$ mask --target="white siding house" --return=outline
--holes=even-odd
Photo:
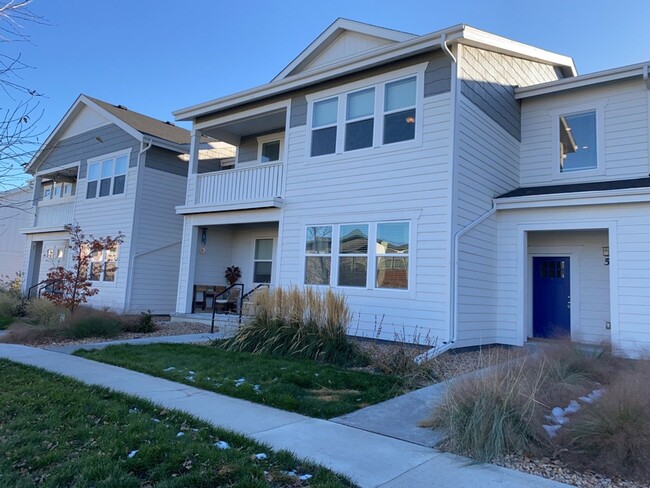
[[[182,219],[175,214],[174,207],[182,203],[185,197],[189,132],[177,127],[81,94],[32,160],[26,170],[35,177],[33,191],[30,195],[31,219],[22,229],[27,241],[23,265],[25,293],[38,294],[44,285],[48,269],[54,266],[68,264],[71,256],[65,226],[78,224],[86,235],[102,236],[124,234],[124,241],[117,250],[115,258],[105,253],[93,257],[89,276],[100,292],[89,300],[90,305],[122,312],[135,312],[150,309],[156,313],[172,312],[177,290],[182,227]]]
[[[565,335],[582,342],[611,342],[622,354],[635,355],[650,344],[650,310],[643,295],[650,286],[650,257],[643,245],[649,232],[648,79],[647,65],[578,77],[572,59],[462,25],[419,36],[340,19],[332,24],[270,83],[174,112],[177,119],[193,123],[186,198],[176,210],[184,219],[176,313],[181,318],[192,311],[194,285],[224,285],[223,271],[232,264],[240,267],[246,292],[261,283],[332,288],[344,294],[354,315],[351,333],[384,338],[427,336],[444,348],[496,343],[519,345],[532,338]],[[216,167],[202,166],[198,155],[201,141],[206,137],[236,146],[236,157]]]
[[[31,207],[31,188],[26,186],[0,192],[0,280],[13,280],[22,271],[21,267],[26,240],[24,235],[19,231],[29,223]]]

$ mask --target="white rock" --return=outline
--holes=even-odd
[[[259,460],[262,460],[267,459],[267,455],[264,453],[257,453],[259,454],[255,454],[255,458]]]
[[[574,400],[571,400],[569,404],[564,410],[565,415],[566,414],[571,414],[575,413],[580,410],[580,406],[578,402]]]
[[[134,450],[130,452],[127,457],[130,458],[132,458],[137,454],[138,450]]]
[[[214,446],[220,449],[229,449],[230,447],[230,446],[227,442],[223,441],[219,441],[215,443]]]
[[[557,434],[557,432],[561,427],[561,425],[543,425],[543,427],[550,438],[554,438]]]
[[[309,479],[312,478],[312,475],[308,474],[305,474],[298,477],[299,479],[304,481]]]
[[[163,369],[164,372],[168,372],[177,369],[174,367],[170,367]]]
[[[554,407],[551,412],[554,417],[559,417],[563,416],[564,412],[564,409],[560,407]]]
[[[151,418],[152,421],[156,423],[159,423],[160,421],[159,419],[155,418]]]
[[[176,436],[179,437],[181,437],[185,435],[185,433],[183,432],[178,432]]]

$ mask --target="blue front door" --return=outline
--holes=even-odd
[[[570,336],[570,257],[533,257],[533,336],[542,338]]]

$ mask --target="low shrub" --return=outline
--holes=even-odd
[[[35,298],[28,301],[25,306],[25,312],[27,320],[34,325],[46,327],[56,327],[60,325],[62,321],[62,316],[65,320],[65,312],[47,299],[41,298]]]
[[[630,369],[623,370],[613,379],[602,398],[578,412],[568,425],[562,429],[559,442],[565,449],[567,461],[578,467],[589,469],[614,477],[634,478],[646,483],[650,482],[650,419],[650,364],[646,361],[640,361]]]
[[[344,297],[329,290],[322,295],[308,287],[304,292],[295,287],[286,290],[279,287],[272,290],[261,290],[255,293],[252,304],[253,318],[246,324],[239,328],[234,338],[227,341],[221,346],[231,350],[297,357],[317,360],[339,365],[359,365],[367,362],[357,343],[352,341],[347,335],[351,316]]]
[[[17,317],[21,315],[23,307],[22,300],[18,297],[13,294],[5,292],[0,292],[0,317]]]
[[[118,336],[122,331],[121,322],[117,317],[104,313],[91,314],[89,313],[81,317],[76,317],[70,320],[66,325],[66,335],[71,338],[80,339],[91,337],[99,337],[108,338]]]
[[[155,324],[153,320],[153,316],[151,310],[147,310],[146,312],[142,312],[137,319],[125,320],[123,318],[122,322],[121,327],[124,332],[137,333],[151,333],[155,331]]]

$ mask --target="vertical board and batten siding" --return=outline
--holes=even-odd
[[[55,144],[54,148],[46,155],[46,159],[38,166],[38,170],[49,169],[79,161],[80,165],[75,200],[75,210],[74,219],[86,235],[92,234],[96,236],[116,235],[120,231],[125,234],[124,243],[119,247],[116,278],[116,282],[94,282],[95,286],[100,290],[98,294],[89,298],[89,304],[96,307],[106,307],[118,311],[124,310],[129,260],[132,243],[131,231],[133,224],[134,209],[137,184],[137,161],[140,145],[138,141],[115,125],[108,125],[63,140]],[[86,177],[88,159],[131,148],[131,153],[124,194],[91,199],[86,199],[87,182]]]
[[[577,323],[571,323],[572,336],[576,341],[599,344],[608,341],[611,335],[605,324],[611,320],[610,303],[609,267],[605,265],[602,249],[609,246],[607,230],[595,230],[591,231],[555,231],[529,232],[528,237],[528,250],[535,251],[537,256],[545,253],[558,254],[557,249],[569,247],[580,248],[578,255],[574,259],[579,259],[579,276],[572,272],[578,267],[570,260],[571,279],[578,280],[579,297],[571,297],[572,306],[579,302],[578,318]]]
[[[648,112],[649,100],[649,92],[641,79],[637,79],[584,88],[522,100],[522,133],[520,181],[523,187],[544,185],[647,177],[650,172],[650,163],[648,158],[649,142],[649,116]],[[605,154],[598,155],[599,165],[604,163],[604,174],[595,175],[585,175],[580,172],[563,173],[553,180],[553,165],[557,163],[553,153],[556,146],[552,138],[554,124],[557,119],[551,112],[572,112],[572,106],[597,106],[604,104],[604,142]]]
[[[551,66],[462,45],[459,62],[461,91],[457,102],[456,125],[456,177],[454,201],[455,233],[459,231],[490,210],[494,197],[519,187],[519,167],[520,107],[514,96],[514,86],[544,82],[558,78],[555,69]],[[458,301],[456,305],[457,327],[457,347],[500,342],[497,324],[497,260],[498,232],[496,216],[492,216],[461,236],[458,245]]]
[[[393,294],[382,289],[380,298],[373,290],[345,288],[345,294],[355,317],[351,333],[368,336],[375,334],[377,325],[383,324],[382,338],[393,339],[395,333],[404,331],[409,339],[416,330],[447,341],[448,330],[449,282],[448,186],[451,157],[451,109],[449,92],[424,98],[423,109],[423,131],[421,145],[373,151],[361,156],[355,153],[338,155],[322,161],[308,159],[306,127],[299,127],[288,130],[288,158],[286,170],[286,202],[283,213],[279,284],[303,284],[302,267],[305,242],[305,226],[312,224],[333,224],[349,222],[375,222],[384,220],[386,212],[399,212],[418,216],[413,218],[416,240],[410,243],[410,255],[417,263],[409,282],[414,294],[397,291]]]
[[[136,229],[136,243],[132,274],[132,284],[129,311],[134,312],[150,309],[155,313],[169,313],[174,311],[178,285],[183,222],[183,216],[175,214],[175,207],[183,204],[185,200],[186,181],[187,163],[177,158],[177,153],[160,148],[153,147],[145,153],[145,166],[139,188],[140,193]]]
[[[33,216],[32,201],[32,190],[28,187],[0,192],[0,278],[14,279],[17,273],[22,272],[22,264],[27,242],[26,236],[19,231],[29,226],[31,214]]]
[[[522,270],[518,269],[517,257],[523,250],[518,249],[519,225],[568,226],[574,225],[583,227],[590,222],[594,222],[594,228],[602,228],[605,223],[613,223],[616,229],[609,237],[610,259],[610,284],[613,294],[618,300],[618,314],[612,303],[612,320],[611,340],[614,345],[630,356],[637,356],[650,350],[650,302],[647,298],[647,291],[650,287],[650,247],[646,245],[650,240],[650,204],[613,204],[606,205],[499,211],[499,318],[500,336],[510,338],[512,344],[517,344],[522,331],[526,332],[529,324],[521,322],[521,308],[525,305],[519,303],[519,281]],[[614,281],[611,274],[611,265],[616,265],[618,279]],[[602,320],[603,315],[596,320]]]

